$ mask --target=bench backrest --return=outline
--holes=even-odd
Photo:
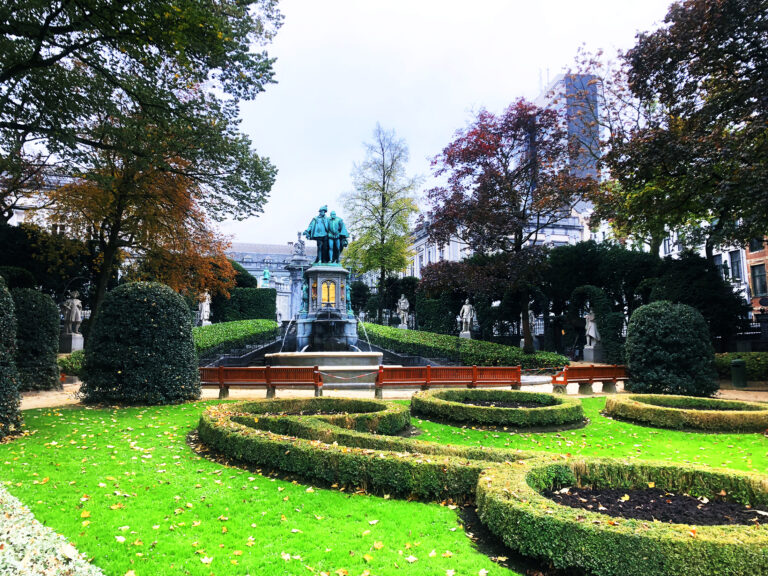
[[[312,383],[320,380],[320,376],[315,367],[203,367],[199,369],[202,383],[217,383],[221,384],[238,383],[267,384]]]
[[[612,365],[608,366],[565,366],[565,377],[574,379],[581,378],[591,378],[599,380],[600,378],[621,379],[626,378],[626,367],[622,365]]]

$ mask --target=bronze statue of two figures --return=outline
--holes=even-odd
[[[303,235],[309,239],[317,241],[317,256],[314,263],[340,263],[340,257],[343,250],[348,244],[348,232],[342,219],[337,217],[334,211],[330,212],[330,217],[326,217],[327,210],[327,206],[323,205],[319,210],[319,214],[310,223]]]

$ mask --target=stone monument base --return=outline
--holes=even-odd
[[[398,325],[399,330],[400,329],[406,329],[407,331],[408,327],[407,324],[402,323]]]
[[[469,331],[461,331],[459,335],[460,338],[471,339],[472,339],[471,332]]]
[[[593,347],[589,346],[585,346],[583,350],[584,354],[584,362],[599,363],[604,363],[604,352],[602,346],[599,344]]]
[[[69,353],[83,349],[83,336],[78,333],[61,333],[59,341],[59,353]]]

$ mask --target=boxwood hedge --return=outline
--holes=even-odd
[[[567,358],[556,353],[539,351],[534,354],[526,354],[519,348],[485,341],[465,339],[453,336],[413,330],[404,330],[365,322],[365,330],[371,343],[400,354],[416,355],[431,358],[446,358],[464,365],[491,366],[521,366],[525,369],[540,368],[552,368],[564,366],[569,362]]]
[[[11,291],[14,302],[17,319],[17,342],[16,363],[19,371],[20,383],[19,389],[23,391],[61,389],[57,359],[59,344],[59,311],[51,296],[30,288],[16,288]]]
[[[597,488],[644,489],[651,483],[664,490],[716,499],[724,490],[730,499],[752,506],[768,504],[768,477],[736,472],[706,470],[677,464],[595,459],[573,459],[557,463],[530,461],[514,467],[487,469],[479,480],[477,490],[478,513],[483,523],[509,547],[523,554],[547,559],[558,569],[580,569],[597,576],[698,576],[714,574],[747,575],[768,573],[768,525],[740,525],[698,526],[616,518],[591,511],[563,506],[541,495],[540,491],[574,485]]]
[[[244,346],[272,341],[278,336],[278,323],[272,320],[243,320],[239,321],[226,322],[193,328],[193,336],[196,350],[199,357],[210,357],[230,351]]]
[[[506,390],[480,389],[452,389],[424,391],[414,394],[411,399],[411,408],[414,414],[447,421],[485,425],[522,427],[551,426],[581,422],[584,418],[581,402],[577,399],[552,394]],[[467,402],[532,402],[541,406],[531,408],[514,408],[472,405]]]
[[[535,453],[470,447],[448,446],[389,435],[400,430],[409,423],[408,407],[382,401],[332,398],[268,400],[236,404],[222,404],[208,408],[201,417],[198,432],[202,441],[216,450],[235,459],[327,483],[363,488],[368,492],[431,500],[453,499],[457,501],[473,500],[479,473],[493,461],[509,467],[516,460],[532,457]]]
[[[20,409],[20,397],[18,389],[18,372],[15,364],[16,338],[16,321],[14,303],[2,277],[0,277],[0,439],[20,431],[22,420]]]
[[[619,395],[607,397],[605,411],[607,415],[663,428],[689,428],[710,431],[751,432],[768,430],[768,404],[729,400],[667,395]]]

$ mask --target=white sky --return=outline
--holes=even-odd
[[[371,139],[376,122],[405,139],[410,149],[409,175],[425,175],[424,191],[435,184],[430,177],[430,162],[481,107],[497,113],[518,97],[534,100],[548,80],[573,63],[579,46],[610,53],[633,46],[636,32],[656,29],[665,15],[671,0],[321,0],[280,0],[285,22],[267,51],[275,58],[276,82],[255,100],[242,105],[242,130],[250,135],[259,153],[268,156],[280,171],[262,216],[247,221],[222,223],[221,230],[236,242],[284,243],[296,239],[296,232],[304,229],[323,203],[343,217],[347,216],[338,196],[351,189],[351,166],[364,158],[363,143]]]

